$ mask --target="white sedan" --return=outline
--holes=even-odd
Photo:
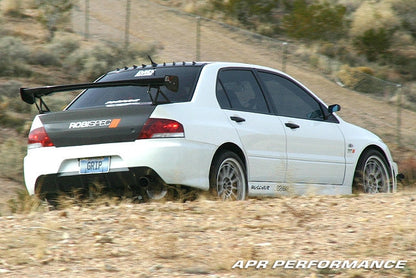
[[[109,72],[93,83],[28,88],[21,88],[22,99],[28,103],[37,105],[39,113],[34,120],[29,134],[27,155],[24,160],[25,181],[28,192],[50,200],[61,193],[76,192],[85,194],[98,184],[103,191],[115,191],[145,198],[162,198],[171,184],[213,192],[223,199],[242,200],[250,196],[275,196],[279,194],[350,194],[354,188],[370,193],[395,191],[398,171],[388,148],[379,137],[366,130],[343,121],[335,112],[341,109],[339,105],[325,105],[318,97],[299,82],[282,72],[271,68],[248,64],[220,62],[181,63],[135,66]],[[63,111],[51,112],[42,97],[59,92],[70,91],[84,89]]]

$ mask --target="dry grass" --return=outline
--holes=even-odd
[[[41,278],[45,275],[101,277],[113,273],[126,277],[181,277],[189,275],[193,277],[279,277],[327,277],[334,274],[338,277],[412,277],[416,271],[416,240],[414,191],[409,193],[349,196],[349,198],[332,196],[286,197],[238,202],[223,202],[204,200],[189,202],[153,202],[142,204],[123,202],[115,204],[108,203],[94,206],[74,206],[56,211],[40,211],[0,218],[0,258],[0,269],[10,270],[4,277],[26,277],[34,268]],[[406,268],[401,270],[291,269],[254,269],[240,270],[230,268],[239,260],[268,260],[271,264],[276,260],[316,260],[408,260]]]
[[[14,133],[14,137],[8,138],[3,139],[0,145],[0,155],[2,159],[0,161],[0,176],[5,177],[21,182],[23,174],[23,158],[26,152],[26,146],[25,148],[26,141],[18,135]],[[0,135],[0,141],[2,138]]]
[[[392,8],[391,2],[387,1],[382,1],[378,2],[366,1],[361,4],[359,8],[355,11],[351,25],[350,35],[354,37],[360,36],[366,31],[372,28],[375,30],[382,28],[384,28],[388,30],[392,30],[397,27],[401,24],[400,19],[395,13]]]

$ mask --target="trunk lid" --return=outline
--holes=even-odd
[[[133,105],[129,106],[102,107],[86,109],[72,110],[40,115],[40,119],[47,133],[56,147],[61,147],[96,144],[133,141],[137,139],[144,124],[151,115],[156,107],[151,105]]]

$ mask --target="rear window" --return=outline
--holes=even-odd
[[[175,102],[186,102],[191,100],[195,86],[201,70],[202,66],[171,66],[173,67],[141,68],[133,70],[123,70],[116,72],[111,72],[102,77],[98,82],[103,82],[144,78],[155,77],[163,77],[166,75],[176,75],[179,79],[179,88],[177,92],[171,91],[163,85],[159,88],[166,97],[159,93],[157,104]],[[150,105],[152,101],[148,91],[148,86],[125,86],[121,87],[95,88],[85,90],[66,108],[68,110],[96,107],[108,107],[126,105]],[[151,88],[150,93],[153,98],[156,96],[157,88]]]

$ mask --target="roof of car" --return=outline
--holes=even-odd
[[[143,64],[139,66],[135,65],[134,65],[130,67],[118,68],[114,70],[109,72],[109,74],[112,73],[117,73],[121,71],[130,70],[157,68],[170,67],[175,67],[194,66],[203,66],[209,63],[205,62],[198,62],[192,61],[194,62],[178,62],[166,63],[166,62],[159,64],[154,63],[149,65]]]
[[[252,64],[243,63],[235,62],[217,61],[213,61],[197,62],[193,61],[189,62],[182,61],[184,62],[176,62],[166,63],[166,62],[158,64],[159,63],[152,63],[147,65],[145,64],[139,65],[141,66],[134,65],[130,67],[118,68],[114,70],[107,73],[108,74],[116,74],[125,71],[130,71],[162,68],[183,67],[188,67],[192,66],[203,67],[207,65],[217,66],[222,67],[236,67],[254,68],[272,71],[276,72],[280,72],[281,74],[286,75],[285,73],[278,70],[270,67]]]

